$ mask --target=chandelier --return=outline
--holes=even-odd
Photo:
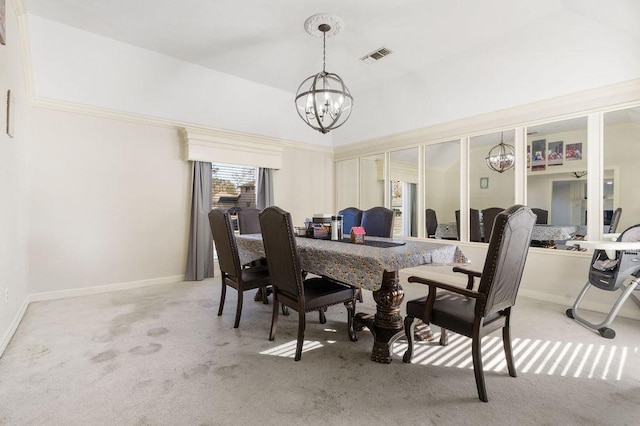
[[[503,143],[503,131],[501,134],[501,139],[499,144],[491,148],[486,158],[487,166],[491,169],[500,173],[510,169],[514,166],[515,160],[515,153],[513,145]]]
[[[295,104],[299,115],[306,124],[324,134],[339,127],[346,122],[350,115],[353,103],[353,98],[343,81],[338,75],[326,71],[326,38],[335,35],[343,26],[341,19],[331,15],[317,14],[305,20],[305,29],[312,36],[323,36],[323,67],[322,71],[305,79],[300,85],[296,93]]]

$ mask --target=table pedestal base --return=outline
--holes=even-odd
[[[399,282],[397,271],[390,272],[384,270],[381,288],[373,293],[374,300],[376,301],[376,313],[374,317],[369,314],[361,313],[356,314],[355,321],[355,325],[359,330],[366,326],[370,330],[374,337],[374,344],[371,357],[372,361],[383,363],[390,363],[392,359],[391,354],[391,348],[394,342],[404,334],[403,319],[400,313],[400,307],[404,297],[404,292]]]
[[[404,297],[404,292],[399,282],[397,271],[392,272],[384,271],[381,288],[373,292],[373,296],[376,303],[376,314],[356,313],[355,318],[355,328],[360,331],[366,326],[375,338],[371,357],[371,361],[390,364],[392,360],[391,348],[398,339],[404,336],[404,326],[403,319],[400,313],[400,307]],[[415,337],[419,340],[429,341],[433,339],[433,334],[429,326],[420,321],[415,328]]]

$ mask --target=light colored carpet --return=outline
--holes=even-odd
[[[520,297],[514,309],[512,331],[519,377],[508,377],[498,332],[486,339],[483,345],[489,404],[478,401],[467,339],[453,335],[447,348],[434,343],[418,343],[413,364],[402,364],[403,342],[395,346],[396,357],[389,366],[369,361],[373,338],[367,331],[361,331],[357,343],[349,342],[345,325],[346,309],[342,306],[330,308],[325,326],[318,323],[317,313],[308,314],[305,351],[300,362],[293,362],[297,316],[281,317],[275,342],[268,342],[271,306],[253,301],[253,293],[247,293],[240,328],[233,329],[236,293],[229,289],[224,315],[216,317],[219,294],[219,279],[180,283],[32,304],[0,362],[0,424],[15,425],[156,425],[345,424],[354,425],[389,424],[405,425],[516,424],[556,424],[569,425],[636,424],[640,413],[640,322],[618,317],[612,326],[619,336],[608,341],[565,317],[565,308]],[[403,283],[407,299],[422,294],[421,285]],[[371,293],[367,293],[359,311],[375,312]]]

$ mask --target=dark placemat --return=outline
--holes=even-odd
[[[364,245],[381,248],[387,248],[401,246],[405,245],[405,242],[395,242],[385,241],[369,240],[365,239]],[[349,238],[344,238],[341,240],[331,240],[327,238],[316,238],[308,236],[297,236],[301,238],[318,239],[329,241],[333,241],[338,242],[352,244],[351,239]]]

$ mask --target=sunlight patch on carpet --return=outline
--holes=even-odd
[[[589,344],[533,339],[523,339],[517,338],[513,340],[512,345],[517,372],[552,375],[566,377],[612,380],[621,380],[628,357],[630,353],[639,354],[639,347],[630,348],[625,346],[598,344]],[[473,368],[471,352],[471,339],[451,332],[448,346],[439,346],[439,333],[434,333],[434,340],[430,342],[415,341],[412,362],[414,364],[464,368]],[[487,336],[482,339],[482,351],[484,371],[507,371],[504,351],[501,337]],[[393,346],[393,353],[401,358],[408,346],[404,341]]]
[[[294,358],[295,356],[297,340],[293,340],[285,343],[258,353],[263,355],[280,356],[278,357]],[[320,342],[318,341],[309,341],[305,340],[303,346],[302,353],[310,352],[310,351],[322,348],[326,344],[332,344],[336,342],[332,340],[325,341],[324,344]]]

